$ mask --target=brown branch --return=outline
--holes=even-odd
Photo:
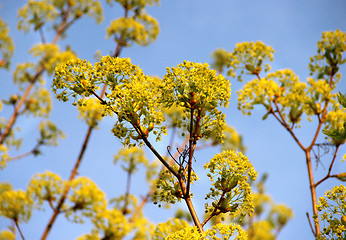
[[[62,194],[47,225],[41,238],[41,240],[42,240],[46,239],[63,205],[66,199],[68,193],[70,189],[70,184],[77,174],[77,171],[80,165],[81,161],[83,157],[88,144],[91,133],[94,128],[90,126],[85,137],[81,150],[73,168],[70,175],[68,182],[65,186]]]
[[[306,150],[305,152],[306,156],[306,164],[307,164],[309,180],[310,188],[312,202],[312,206],[314,215],[318,215],[317,207],[316,206],[317,204],[316,189],[314,182],[312,166],[311,161],[310,151]],[[318,218],[315,219],[318,221],[315,221],[315,238],[320,232],[320,230]]]
[[[193,150],[194,144],[193,124],[194,110],[194,108],[191,108],[190,121],[190,129],[189,146],[189,157],[187,166],[188,174],[187,184],[186,195],[183,191],[184,195],[184,197],[187,198],[189,197],[190,185],[190,183],[192,168]]]
[[[165,167],[178,179],[182,178],[180,176],[171,166],[156,150],[151,144],[148,140],[146,136],[143,132],[139,126],[133,125],[136,131],[142,139],[147,146],[154,154]]]
[[[154,191],[156,189],[156,185],[154,184],[152,184],[148,192],[134,212],[129,220],[129,222],[133,222],[136,217],[140,212],[143,208],[146,203],[148,202],[151,195]],[[186,137],[184,141],[180,146],[178,149],[183,149],[185,145],[186,145],[188,141],[188,137]],[[177,151],[173,157],[175,158],[178,157],[179,151]],[[172,159],[167,163],[172,164],[173,164],[173,159]],[[161,170],[162,172],[165,168],[165,165],[164,167],[163,165]],[[171,139],[171,144],[169,145],[173,145],[173,139]]]
[[[43,66],[41,65],[38,70],[34,77],[30,80],[30,82],[23,95],[14,109],[14,111],[11,116],[9,121],[4,131],[1,136],[0,140],[0,144],[3,144],[6,138],[7,138],[11,131],[15,122],[20,111],[20,110],[25,102],[34,85],[37,80],[45,70]]]
[[[68,1],[68,6],[66,10],[66,11],[63,12],[63,15],[61,24],[60,24],[53,41],[52,43],[55,44],[58,40],[62,33],[73,23],[75,18],[74,17],[70,23],[67,23],[70,11],[71,11],[71,1]]]
[[[46,69],[41,64],[37,72],[34,77],[30,80],[30,83],[26,89],[24,94],[16,106],[5,129],[0,138],[0,144],[3,144],[5,140],[10,133],[12,129],[17,117],[19,112],[26,100],[34,85],[38,79],[43,73]],[[56,43],[63,32],[72,24],[74,20],[72,21],[68,24],[66,24],[71,7],[70,2],[68,8],[64,13],[63,19],[58,30],[52,43],[56,45]]]
[[[203,221],[202,226],[203,226],[214,216],[216,216],[220,214],[220,212],[217,212],[217,206],[219,206],[226,192],[223,192],[218,202],[214,208],[213,212]]]
[[[315,237],[316,235],[316,234],[314,230],[310,219],[309,214],[307,211],[306,213],[310,227],[312,232]]]
[[[195,226],[199,229],[200,233],[203,233],[203,227],[199,220],[195,210],[192,203],[191,198],[189,195],[186,199],[185,197],[184,199],[187,205],[191,216],[194,222]]]
[[[37,144],[35,145],[33,149],[29,151],[16,156],[12,157],[7,160],[8,162],[13,161],[15,161],[23,158],[28,156],[32,154],[36,154],[39,153],[38,150],[40,147],[40,146],[45,144],[46,143],[42,140],[39,140]]]
[[[285,121],[281,121],[279,117],[277,116],[273,110],[271,110],[271,112],[273,115],[279,122],[290,134],[294,139],[295,141],[304,152],[306,148],[303,145],[299,140],[293,131],[288,125]],[[281,112],[279,111],[281,110],[277,110],[278,114],[282,116]]]
[[[24,236],[20,228],[17,220],[14,221],[14,222],[17,229],[20,234],[20,235],[22,239],[23,240],[25,240]]]

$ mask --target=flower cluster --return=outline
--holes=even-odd
[[[190,228],[189,223],[184,220],[175,218],[162,223],[157,224],[152,236],[152,239],[155,240],[167,239],[167,237],[174,233],[186,228]]]
[[[112,21],[107,29],[107,38],[112,37],[119,45],[127,47],[132,45],[134,43],[144,46],[154,41],[157,37],[159,33],[159,26],[157,20],[145,12],[145,8],[147,5],[151,5],[155,2],[158,3],[158,0],[135,0],[131,1],[119,0],[114,0],[121,4],[124,8],[126,12],[125,17],[121,17]],[[111,3],[111,0],[107,0],[108,3]]]
[[[338,101],[339,103],[335,104],[333,110],[328,112],[327,116],[326,117],[326,125],[323,131],[324,134],[331,138],[332,142],[336,145],[340,145],[345,143],[346,137],[346,94],[344,95],[339,92],[338,97],[337,95]],[[338,109],[339,108],[339,104],[340,104],[342,108]]]
[[[0,215],[10,219],[17,223],[22,221],[26,222],[30,219],[31,215],[33,202],[29,196],[25,191],[21,190],[12,190],[11,187],[7,187],[7,189],[3,189],[0,193]]]
[[[100,212],[104,212],[107,206],[106,198],[104,193],[93,181],[86,177],[79,177],[75,179],[70,183],[72,191],[68,197],[69,202],[67,203],[68,207],[65,213],[65,215],[68,219],[78,223],[78,222],[83,223],[84,221],[82,217],[92,218]]]
[[[110,92],[106,94],[105,101],[98,96],[103,109],[102,116],[116,114],[118,118],[112,131],[114,135],[121,139],[125,145],[129,145],[131,139],[138,141],[144,136],[148,136],[149,132],[153,131],[157,138],[160,139],[160,135],[166,131],[164,127],[154,129],[155,126],[159,126],[163,121],[163,114],[158,108],[158,90],[156,80],[145,75],[139,67],[131,63],[130,59],[118,58],[114,58],[106,56],[92,66],[89,62],[79,59],[75,59],[62,64],[56,68],[55,76],[53,82],[53,91],[59,100],[67,101],[70,96],[75,97],[74,105],[87,105],[85,98],[91,95],[96,95],[96,91],[100,88],[99,84],[106,84],[109,88]],[[59,93],[58,94],[58,90],[63,90]],[[136,132],[133,127],[137,129]],[[138,132],[140,128],[141,133]],[[131,127],[128,127],[129,123]]]
[[[63,191],[65,183],[58,174],[48,171],[44,173],[39,173],[34,175],[30,181],[27,187],[27,191],[29,195],[36,203],[36,207],[40,209],[46,200],[50,206],[56,205],[59,198]]]
[[[44,44],[38,43],[40,44],[35,45],[31,48],[29,52],[33,54],[34,57],[38,57],[40,58],[40,62],[45,69],[50,74],[54,73],[55,68],[57,64],[67,61],[76,57],[74,53],[71,50],[61,51],[57,45],[52,43],[50,44]]]
[[[33,0],[28,2],[23,8],[19,9],[18,14],[19,21],[18,22],[18,29],[28,32],[32,26],[35,32],[36,31],[41,28],[48,23],[53,22],[57,20],[57,18],[64,17],[65,14],[69,14],[66,18],[70,21],[73,19],[77,19],[85,15],[92,17],[99,23],[102,21],[103,17],[101,4],[99,0],[83,0],[61,1],[47,1]],[[52,28],[57,27],[55,24]],[[70,9],[67,12],[66,9]]]
[[[130,174],[134,174],[140,167],[142,165],[144,166],[147,171],[147,181],[151,181],[153,177],[156,177],[158,172],[158,164],[156,161],[151,163],[150,162],[145,155],[144,149],[139,147],[124,147],[123,149],[122,147],[114,157],[114,163],[117,164],[118,162],[122,162],[121,167],[122,165],[122,169]]]
[[[139,16],[127,18],[126,17],[122,17],[118,19],[112,21],[110,25],[107,29],[107,38],[114,36],[116,41],[122,43],[123,46],[129,46],[135,42],[139,45],[143,45],[143,46],[147,45],[156,39],[159,32],[159,28],[157,20],[146,13],[142,12]]]
[[[264,119],[271,113],[278,112],[282,121],[298,126],[304,113],[308,116],[308,120],[311,120],[311,116],[316,115],[321,115],[323,103],[326,101],[335,102],[336,95],[331,94],[332,89],[326,80],[315,80],[309,77],[307,83],[301,82],[291,69],[283,69],[268,74],[263,78],[257,78],[246,83],[242,90],[238,90],[238,108],[245,114],[250,115],[254,105],[263,105],[267,111],[263,118]]]
[[[7,23],[5,22],[0,18],[0,68],[6,68],[8,69],[10,65],[10,60],[13,54],[14,50],[14,45],[12,39],[9,35],[9,29]]]
[[[181,189],[180,183],[177,180],[168,170],[163,170],[159,175],[159,176],[156,181],[156,188],[152,195],[152,199],[154,202],[154,204],[160,204],[157,206],[161,207],[161,203],[175,204],[178,200],[179,203],[183,198],[183,193]],[[191,184],[197,180],[198,180],[198,177],[194,171],[192,171],[191,175],[190,184]],[[178,170],[176,166],[174,171],[179,172],[179,168]],[[186,171],[185,177],[187,180],[187,173]],[[190,193],[190,196],[193,197],[193,193]]]
[[[334,31],[327,31],[322,33],[322,38],[317,44],[318,50],[318,54],[312,57],[311,57],[309,66],[310,70],[310,74],[312,75],[316,74],[318,79],[327,79],[331,77],[329,76],[333,76],[339,71],[339,66],[345,63],[346,59],[342,57],[342,53],[346,50],[346,32],[343,32],[338,29]],[[335,76],[335,83],[340,78],[340,74]]]
[[[211,199],[212,203],[206,204],[206,212],[213,212],[217,214],[224,213],[228,213],[232,217],[239,215],[245,215],[250,213],[253,209],[253,196],[251,193],[251,188],[248,182],[256,180],[257,173],[247,158],[241,153],[236,153],[230,150],[215,155],[204,167],[210,172],[207,175],[212,183],[213,183],[209,193],[206,196],[206,200]]]
[[[55,146],[59,143],[56,141],[60,138],[64,138],[65,136],[62,131],[58,129],[54,123],[50,121],[43,121],[39,124],[38,128],[40,133],[39,143],[41,143],[45,145],[50,145]]]
[[[94,98],[88,98],[83,102],[86,103],[82,105],[78,105],[79,117],[80,118],[86,122],[89,126],[94,127],[98,125],[98,124],[102,119],[102,107],[99,100],[98,100]]]
[[[242,75],[246,72],[250,74],[257,75],[262,71],[264,61],[273,61],[273,55],[274,51],[272,47],[266,45],[260,41],[255,42],[245,42],[236,44],[236,46],[233,51],[230,55],[230,59],[228,65],[229,69],[227,74],[235,79],[237,77],[238,81],[243,81]],[[264,64],[264,71],[267,72],[271,69],[269,64]]]
[[[319,202],[316,209],[320,212],[319,217],[326,225],[321,233],[317,239],[346,239],[346,188],[343,184],[339,186],[335,186],[331,191],[329,190],[325,193],[325,197],[320,197]]]
[[[245,231],[239,225],[231,223],[232,224],[224,224],[220,223],[212,226],[212,227],[201,234],[196,227],[190,226],[186,221],[179,219],[172,219],[168,221],[157,225],[152,237],[153,240],[160,240],[164,239],[171,240],[186,240],[184,239],[193,240],[200,240],[204,239],[213,240],[229,239],[242,240],[249,239]]]
[[[230,82],[221,75],[217,75],[214,70],[210,70],[208,64],[196,63],[185,61],[183,63],[178,65],[177,67],[167,68],[167,73],[163,78],[161,88],[161,102],[168,108],[175,106],[179,106],[184,108],[184,115],[182,121],[182,126],[189,130],[190,123],[191,119],[190,115],[193,110],[196,117],[201,119],[198,137],[199,136],[208,138],[213,130],[218,133],[219,139],[223,138],[222,132],[225,125],[225,116],[216,107],[228,107],[229,100],[231,93]],[[177,126],[181,125],[179,122]]]

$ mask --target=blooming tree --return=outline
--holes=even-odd
[[[317,55],[311,58],[310,68],[312,77],[302,83],[293,72],[287,69],[270,72],[268,61],[273,61],[274,50],[261,42],[239,43],[232,53],[220,50],[215,52],[214,71],[208,64],[185,61],[173,67],[167,67],[165,75],[161,78],[150,76],[128,58],[121,57],[121,50],[134,44],[146,46],[155,40],[159,32],[158,22],[144,10],[159,1],[155,0],[107,0],[107,5],[121,7],[124,15],[110,22],[105,35],[114,41],[114,53],[100,57],[92,64],[90,60],[78,58],[70,46],[63,51],[58,41],[67,37],[68,30],[75,22],[84,17],[93,17],[98,24],[103,20],[102,6],[99,0],[31,0],[18,11],[18,29],[25,32],[33,31],[39,35],[40,42],[32,47],[29,51],[37,61],[18,64],[13,74],[13,83],[18,86],[18,91],[0,102],[0,108],[13,108],[9,117],[0,119],[0,166],[5,172],[7,164],[31,155],[40,156],[45,146],[56,145],[65,134],[49,119],[52,104],[51,93],[59,100],[73,104],[88,128],[68,179],[64,179],[58,173],[47,171],[33,175],[25,190],[16,190],[8,183],[0,183],[0,215],[8,219],[12,226],[0,233],[0,239],[15,239],[17,231],[23,240],[26,233],[21,231],[20,223],[30,221],[31,216],[38,210],[46,209],[51,214],[47,222],[43,223],[41,239],[47,239],[58,217],[77,223],[92,222],[92,229],[77,239],[274,239],[293,215],[289,207],[274,203],[264,190],[265,175],[255,184],[257,173],[249,160],[244,154],[245,148],[242,144],[241,138],[225,120],[231,95],[231,82],[220,73],[226,68],[228,76],[242,80],[244,73],[255,75],[255,79],[246,83],[243,89],[238,92],[238,106],[243,113],[250,114],[255,105],[263,105],[266,111],[262,119],[272,116],[285,128],[304,152],[309,174],[309,181],[312,200],[313,218],[309,219],[314,236],[321,239],[345,236],[345,189],[342,185],[336,186],[317,202],[316,187],[329,178],[345,179],[345,174],[332,172],[339,148],[346,140],[345,117],[346,95],[333,93],[340,78],[339,69],[345,61],[341,54],[345,51],[345,33],[339,31],[325,32],[319,42]],[[77,175],[93,132],[104,118],[110,118],[115,122],[111,131],[123,146],[115,155],[114,161],[127,175],[125,193],[109,199],[90,177]],[[316,182],[313,177],[311,153],[322,130],[329,140],[323,146],[336,146],[326,177]],[[39,137],[30,151],[22,153],[16,121],[26,116],[34,117],[41,120],[38,127]],[[151,201],[162,208],[182,201],[187,208],[165,223],[153,224],[143,211],[143,207]],[[9,70],[14,47],[6,23],[0,19],[0,67]],[[308,145],[302,144],[294,129],[301,126],[304,114],[308,119],[317,117],[317,129]],[[131,181],[141,166],[145,170],[149,191],[145,197],[141,198],[130,191]],[[207,178],[209,191],[202,197],[195,197],[192,184]],[[203,159],[195,153],[201,148],[219,146],[221,151],[209,159]],[[169,134],[172,140],[167,148],[161,149],[159,144]],[[203,212],[198,212],[195,207],[196,202],[206,205]],[[150,162],[144,151],[151,152],[155,159]],[[171,146],[180,141],[180,145],[176,150]],[[198,172],[197,165],[205,168]],[[179,136],[178,141],[174,140],[173,136]],[[326,226],[321,229],[322,220]],[[46,35],[49,30],[54,35]]]

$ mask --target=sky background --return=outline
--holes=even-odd
[[[345,32],[346,22],[346,2],[342,0],[290,1],[265,0],[259,1],[183,0],[161,1],[160,6],[149,7],[146,11],[158,20],[160,27],[160,34],[155,42],[146,47],[134,46],[121,51],[121,57],[130,57],[133,63],[139,65],[146,74],[162,77],[166,71],[166,67],[173,67],[185,60],[212,63],[211,55],[214,50],[221,48],[231,51],[238,42],[259,40],[273,47],[275,52],[272,70],[291,68],[303,81],[309,76],[308,65],[310,56],[316,55],[316,45],[323,31],[339,29]],[[307,170],[303,153],[287,132],[271,116],[263,122],[264,109],[259,107],[254,109],[252,117],[244,116],[237,108],[237,90],[244,85],[230,78],[232,85],[232,95],[229,109],[225,110],[228,123],[236,128],[243,137],[247,149],[246,154],[252,162],[259,174],[268,173],[267,190],[276,203],[284,203],[293,209],[294,217],[279,235],[279,239],[313,239],[306,216],[306,212],[312,213]],[[49,170],[59,174],[66,179],[69,175],[87,130],[87,126],[77,118],[78,112],[71,104],[54,101],[53,110],[50,118],[68,135],[57,148],[42,148],[44,154],[36,158],[30,157],[8,164],[7,168],[0,173],[0,181],[10,181],[15,189],[24,188],[33,174]],[[99,130],[93,132],[86,154],[79,171],[79,175],[91,177],[106,193],[109,198],[125,192],[125,175],[113,161],[113,156],[120,147],[119,142],[110,132],[115,119],[107,118],[101,122]],[[115,44],[111,39],[105,40],[105,29],[112,20],[122,15],[122,9],[115,3],[111,8],[102,1],[105,17],[102,24],[96,25],[93,19],[84,18],[75,23],[67,32],[67,39],[58,43],[62,46],[68,43],[79,57],[93,62],[95,51],[100,50],[103,56],[114,52]],[[16,47],[10,73],[0,69],[0,98],[6,98],[17,90],[11,83],[11,75],[16,64],[32,59],[28,52],[32,45],[40,41],[39,34],[32,32],[25,34],[16,30],[16,10],[24,5],[25,1],[0,0],[0,15],[10,26],[10,31]],[[89,231],[90,225],[66,224],[64,217],[60,216],[47,239],[73,239]],[[39,239],[51,213],[49,209],[44,212],[35,211],[29,224],[22,224],[22,230],[27,239]],[[22,151],[31,147],[30,139],[36,138],[37,119],[21,117],[16,124],[21,127],[24,140]],[[166,221],[175,210],[162,210],[148,203],[144,212],[156,223]],[[295,130],[305,146],[311,141],[316,122],[302,122],[302,128]],[[202,184],[193,188],[197,213],[200,217],[203,212],[204,202],[197,203],[198,198],[205,199],[203,194],[208,188],[207,181],[201,180]],[[217,152],[208,150],[199,152],[196,157],[198,161],[194,167],[198,171]],[[314,161],[315,179],[321,179],[325,174],[331,160],[330,155],[317,167]],[[141,184],[144,175],[140,172],[136,178],[140,182],[131,186],[133,193],[146,194],[147,188]],[[345,163],[341,163],[340,159],[346,150],[344,145],[339,151],[339,155],[334,168],[335,173],[345,171]],[[317,196],[321,196],[325,190],[341,182],[330,180],[317,188]],[[157,146],[164,155],[168,140],[165,140]],[[0,229],[4,229],[9,223],[8,219],[0,218]],[[344,93],[346,89],[345,81],[341,80],[337,88]],[[9,116],[10,110],[5,109],[0,116]],[[147,153],[148,158],[153,159],[153,154]],[[345,74],[345,65],[340,71]],[[52,78],[47,78],[48,87]]]

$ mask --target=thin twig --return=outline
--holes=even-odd
[[[46,239],[62,207],[65,201],[71,185],[70,184],[77,174],[77,171],[83,157],[88,144],[91,133],[94,128],[91,125],[88,129],[87,133],[82,146],[81,150],[73,168],[70,175],[68,182],[65,186],[62,194],[47,225],[41,238],[41,240],[42,240]]]
[[[43,66],[41,65],[38,70],[34,77],[31,79],[29,84],[21,98],[15,107],[14,110],[6,127],[0,138],[0,144],[3,144],[6,138],[7,138],[11,131],[15,122],[20,111],[20,110],[25,102],[34,85],[37,80],[45,70]]]
[[[123,215],[125,215],[129,213],[128,209],[127,208],[127,207],[129,203],[129,198],[130,192],[131,180],[132,172],[133,171],[129,170],[127,176],[126,190],[124,200],[124,207],[123,205],[122,211]],[[131,169],[131,166],[133,163],[132,159],[129,164],[129,169]]]
[[[149,191],[148,192],[134,212],[129,220],[129,222],[133,222],[136,217],[140,212],[141,210],[148,201],[151,195],[154,191],[156,189],[156,185],[154,184],[152,184]],[[186,137],[183,143],[182,143],[178,149],[183,149],[186,145],[188,141],[188,137]],[[177,151],[173,157],[168,163],[171,164],[173,163],[173,159],[178,157],[179,151]],[[171,144],[169,145],[173,145],[173,138],[171,138]],[[162,166],[161,170],[162,172],[165,168],[165,166]]]
[[[306,213],[310,227],[312,232],[315,237],[316,235],[316,234],[314,230],[310,219],[309,214],[307,211]]]
[[[22,239],[23,240],[25,240],[24,236],[19,226],[18,221],[14,221],[15,224],[18,231],[19,232]]]
[[[29,151],[16,156],[12,157],[7,160],[8,162],[13,161],[15,161],[23,158],[28,156],[32,154],[38,153],[38,150],[40,146],[46,144],[42,141],[39,141],[32,150]]]
[[[337,154],[338,148],[339,150],[339,145],[337,145],[335,150],[333,158],[329,167],[329,169],[327,175],[322,179],[316,183],[315,182],[315,187],[316,187],[320,184],[327,179],[331,177],[333,177],[333,175],[331,175],[331,171],[333,167],[333,165],[335,161]]]

